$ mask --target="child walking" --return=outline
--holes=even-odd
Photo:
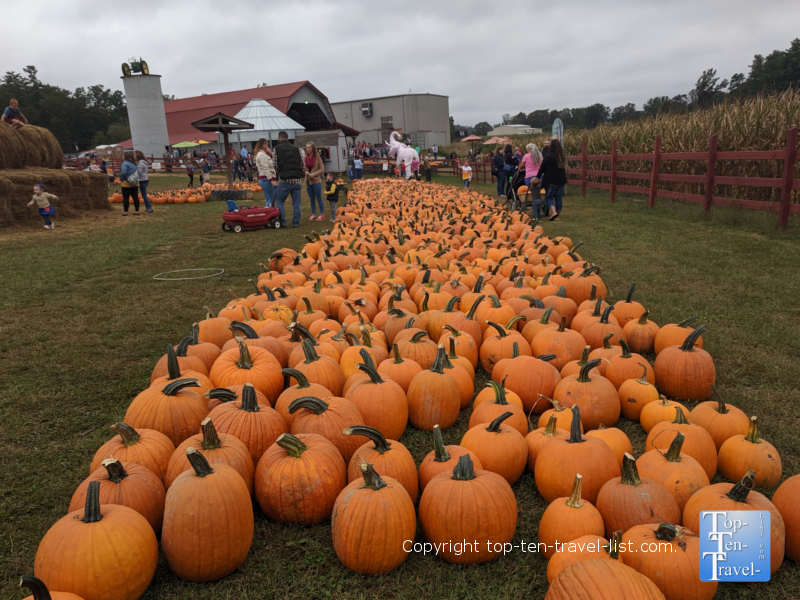
[[[188,162],[187,160],[186,170],[189,180],[188,187],[193,188],[194,186],[193,184],[194,168],[190,159]]]
[[[472,170],[469,164],[469,160],[466,158],[461,167],[462,173],[462,179],[464,183],[464,189],[469,189],[469,185],[471,181],[472,177]]]
[[[325,189],[325,195],[328,200],[331,214],[331,222],[336,222],[337,206],[339,193],[339,189],[334,181],[334,172],[328,172],[326,176]]]
[[[55,213],[55,209],[50,204],[50,200],[58,200],[57,196],[45,192],[45,185],[40,183],[33,186],[33,198],[28,204],[28,206],[36,205],[38,208],[38,213],[45,221],[44,229],[49,230],[54,230],[54,225],[49,217]]]

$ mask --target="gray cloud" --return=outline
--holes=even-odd
[[[14,26],[5,28],[0,43],[3,71],[37,65],[41,80],[71,89],[97,83],[120,90],[120,64],[135,53],[147,59],[152,72],[162,75],[163,92],[183,97],[309,79],[333,101],[403,93],[409,90],[448,95],[455,122],[468,125],[484,120],[497,123],[502,113],[581,106],[599,101],[611,107],[630,102],[640,105],[651,96],[687,93],[704,69],[715,67],[722,78],[746,71],[754,54],[785,48],[798,33],[800,3],[795,0],[771,0],[755,3],[742,0],[644,0],[490,3],[481,0],[386,2],[351,0],[328,2],[219,1],[110,3],[80,0],[35,0],[13,4]]]

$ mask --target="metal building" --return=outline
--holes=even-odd
[[[331,103],[337,121],[362,132],[356,140],[374,144],[379,144],[389,140],[389,134],[393,131],[398,131],[406,138],[410,138],[411,145],[429,149],[432,145],[445,146],[450,144],[449,97],[435,94],[410,94]]]
[[[131,147],[141,150],[147,155],[161,156],[169,150],[170,141],[168,133],[161,83],[160,75],[150,75],[139,74],[122,77],[127,107],[127,111],[132,134]]]

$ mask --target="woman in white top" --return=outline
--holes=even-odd
[[[254,149],[255,159],[258,175],[258,182],[264,193],[266,202],[264,207],[270,207],[273,205],[275,193],[278,183],[273,156],[266,139],[262,138],[258,140]]]
[[[149,183],[148,172],[148,166],[144,155],[142,151],[136,149],[135,153],[135,157],[137,164],[137,169],[139,177],[139,193],[145,205],[146,213],[152,213],[155,211],[152,208],[150,200],[147,194],[147,188]]]

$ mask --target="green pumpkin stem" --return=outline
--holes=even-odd
[[[83,517],[81,522],[88,523],[94,523],[99,521],[104,517],[101,513],[100,506],[99,492],[100,492],[100,481],[93,481],[90,482],[87,490]]]
[[[237,395],[231,390],[227,388],[215,388],[210,390],[202,395],[208,400],[215,399],[220,401],[224,403],[234,401],[237,399]]]
[[[306,376],[301,372],[295,369],[291,368],[281,369],[282,374],[286,377],[294,378],[297,382],[296,387],[299,389],[307,388],[311,386]]]
[[[736,483],[727,494],[728,497],[733,500],[740,503],[746,503],[747,496],[754,487],[755,485],[755,480],[756,472],[749,468],[747,472],[743,477],[741,481]]]
[[[446,462],[450,460],[451,456],[447,451],[442,437],[439,425],[437,423],[433,428],[434,456],[434,461],[439,462]]]
[[[469,454],[465,454],[460,456],[454,469],[452,479],[460,481],[467,481],[475,479],[474,468],[473,462]]]
[[[182,378],[168,383],[162,390],[163,395],[174,396],[182,389],[188,387],[200,387],[200,384],[198,380],[193,378]]]
[[[211,419],[207,417],[201,422],[201,430],[203,437],[202,445],[205,450],[219,449],[221,445],[221,441]]]
[[[260,337],[252,327],[243,322],[239,321],[233,321],[230,326],[231,329],[246,339],[260,339]]]
[[[557,428],[557,416],[554,412],[550,417],[542,433],[543,436],[548,437],[554,437],[558,435]]]
[[[562,315],[561,322],[558,328],[558,332],[564,332],[566,327],[566,317]]]
[[[696,344],[697,340],[704,332],[708,327],[705,325],[700,325],[691,332],[687,337],[684,342],[681,346],[681,350],[688,352],[694,351],[694,345]]]
[[[260,412],[256,391],[253,385],[249,382],[244,384],[242,394],[241,409],[250,412]]]
[[[615,560],[619,560],[619,551],[623,534],[623,530],[618,530],[613,533],[608,545],[604,547],[610,557]]]
[[[343,431],[343,435],[361,435],[370,439],[374,444],[373,448],[381,454],[391,450],[391,445],[389,442],[381,432],[375,428],[363,425],[356,425],[345,428]]]
[[[314,347],[314,343],[309,339],[307,338],[303,340],[301,345],[305,356],[305,364],[309,364],[320,360],[320,358],[316,351]]]
[[[609,317],[613,309],[614,308],[610,305],[605,308],[605,309],[602,314],[600,319],[600,323],[604,324],[608,324],[609,322]]]
[[[633,357],[629,347],[627,343],[624,339],[620,338],[618,340],[623,351],[622,352],[621,357],[627,359]]]
[[[191,330],[191,340],[190,345],[199,345],[199,323],[193,323]]]
[[[623,460],[621,478],[621,483],[628,485],[637,486],[642,483],[637,468],[635,458],[630,454],[626,452],[624,455]]]
[[[666,454],[664,455],[667,461],[672,462],[681,462],[681,450],[686,436],[682,433],[678,432],[675,437],[671,443],[669,448]]]
[[[639,318],[638,323],[641,325],[646,325],[648,321],[649,311],[646,310]]]
[[[177,354],[175,350],[171,345],[167,345],[167,357],[168,377],[168,381],[173,381],[181,378],[181,373]]]
[[[588,362],[590,351],[591,353],[591,346],[587,345],[588,346],[585,346],[581,356],[577,364],[582,367],[583,366]]]
[[[748,441],[752,443],[760,443],[759,431],[757,423],[757,417],[753,415],[750,419],[749,431],[745,438]]]
[[[717,401],[718,405],[716,409],[715,409],[718,413],[723,414],[727,414],[729,411],[726,404],[717,390],[716,386],[712,384],[711,386],[713,398]]]
[[[500,433],[501,431],[500,427],[503,422],[514,414],[510,411],[507,411],[493,420],[486,429],[486,431],[494,433]]]
[[[474,316],[477,309],[480,304],[485,300],[486,296],[481,294],[475,301],[468,312],[466,316],[467,320],[474,320]]]
[[[513,330],[515,327],[517,322],[528,319],[523,315],[516,315],[511,318],[508,321],[505,325],[505,329],[509,330]]]
[[[366,363],[360,363],[356,365],[356,368],[362,371],[367,374],[372,384],[383,384],[384,382],[380,375],[375,368],[371,365]],[[371,358],[366,351],[361,351],[368,356],[371,362]]]
[[[496,382],[490,380],[485,387],[491,387],[493,391],[495,396],[494,403],[500,405],[508,405],[508,403],[505,392],[504,388]]]
[[[573,415],[571,423],[569,443],[583,443],[584,441],[581,431],[580,410],[578,405],[572,405],[571,410]]]
[[[444,370],[445,355],[444,346],[443,344],[439,344],[436,356],[433,363],[429,370],[435,373],[442,374]]]
[[[373,466],[365,461],[364,461],[359,465],[361,470],[364,481],[363,485],[360,487],[363,489],[370,489],[376,491],[388,486],[386,483],[374,469]]]
[[[685,415],[681,406],[675,406],[676,414],[673,424],[687,424],[689,423]]]
[[[574,479],[573,486],[571,494],[567,500],[566,505],[572,508],[581,508],[584,504],[581,499],[582,479],[582,475],[578,473]]]
[[[236,364],[241,369],[251,369],[253,365],[249,350],[244,338],[237,333],[234,333],[234,340],[236,341],[240,353],[240,357]]]
[[[486,321],[486,323],[497,331],[500,338],[503,339],[509,335],[507,331],[503,327],[503,326],[491,321]]]
[[[288,455],[298,459],[307,449],[307,447],[305,443],[297,437],[289,433],[285,433],[277,438],[276,443],[287,452]]]
[[[606,335],[603,339],[603,349],[608,350],[612,349],[612,347],[609,342],[610,342],[610,339],[614,336],[614,332],[611,332]]]
[[[589,372],[600,365],[602,361],[601,359],[594,359],[587,362],[581,366],[579,374],[577,381],[582,383],[586,383],[591,381],[589,376]]]
[[[126,447],[129,447],[139,442],[140,436],[134,428],[123,422],[118,422],[111,426],[111,428],[116,434],[120,436],[121,440]]]
[[[698,316],[693,316],[677,324],[678,328],[686,328],[698,320]]]
[[[215,472],[201,452],[193,447],[189,447],[186,451],[187,458],[197,477],[204,477]]]
[[[629,290],[626,296],[625,303],[631,303],[633,294],[634,293],[636,284],[635,283],[631,283]]]
[[[101,465],[106,469],[109,481],[118,484],[128,475],[120,460],[113,458],[109,458],[102,461]]]
[[[21,588],[25,588],[31,591],[33,600],[52,600],[51,594],[43,581],[33,576],[22,576],[19,585]]]
[[[292,401],[289,406],[289,410],[290,414],[294,414],[297,411],[303,408],[307,408],[319,416],[328,409],[328,404],[321,399],[311,396],[305,396]]]
[[[656,538],[661,541],[671,542],[674,539],[683,537],[683,533],[681,529],[675,525],[670,523],[660,523],[655,533]]]

